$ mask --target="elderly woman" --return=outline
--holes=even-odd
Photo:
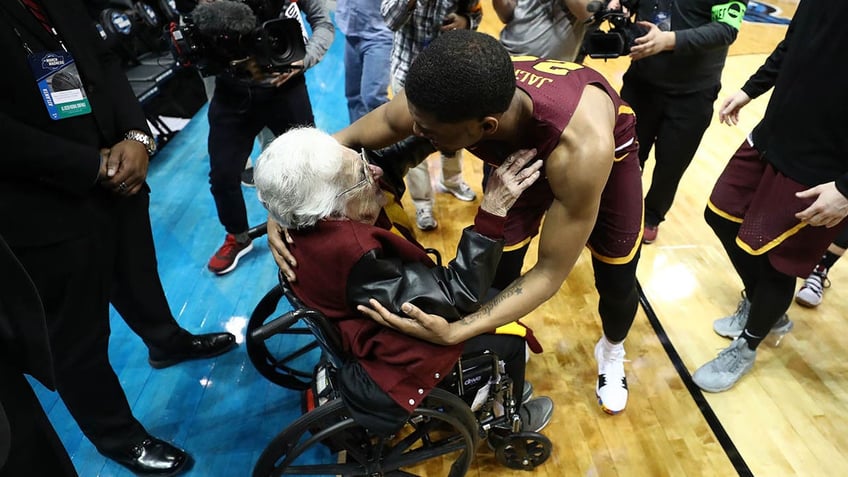
[[[292,288],[305,304],[320,311],[339,326],[345,349],[357,360],[339,371],[341,394],[355,418],[368,428],[388,433],[400,426],[416,406],[450,371],[463,353],[487,349],[501,357],[516,389],[524,389],[525,339],[516,335],[486,334],[455,346],[442,346],[425,342],[382,326],[355,310],[373,297],[399,311],[402,303],[411,302],[427,311],[456,319],[478,309],[487,296],[502,250],[505,215],[519,195],[540,176],[540,160],[524,168],[536,153],[524,150],[511,156],[491,178],[473,226],[463,231],[455,259],[446,267],[437,266],[409,233],[408,217],[396,208],[402,191],[403,170],[396,169],[401,161],[394,157],[382,161],[394,168],[385,170],[361,152],[341,146],[334,138],[312,127],[288,131],[273,142],[260,157],[255,168],[255,182],[260,200],[275,220],[288,229],[291,236],[290,249],[299,266]],[[539,431],[550,420],[553,405],[548,397],[528,400],[519,411],[526,430]],[[410,157],[407,167],[423,159]],[[379,163],[379,154],[371,156]]]

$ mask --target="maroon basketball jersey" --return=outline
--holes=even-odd
[[[515,68],[516,86],[529,95],[533,103],[532,123],[525,130],[523,142],[518,149],[536,148],[538,157],[544,161],[557,146],[563,131],[568,125],[586,87],[599,87],[609,96],[618,113],[614,133],[615,141],[615,161],[607,184],[618,184],[622,182],[614,180],[616,175],[639,175],[635,126],[635,117],[631,108],[621,98],[600,73],[588,67],[571,62],[543,59],[530,56],[512,57]],[[537,234],[541,219],[553,200],[553,195],[546,177],[542,177],[532,186],[524,192],[510,211],[505,229],[507,245],[517,244]],[[484,141],[467,149],[477,156],[495,166],[499,166],[514,150],[497,141]],[[641,195],[640,183],[635,180],[627,180],[634,183],[633,188],[638,188]],[[634,195],[634,200],[641,202],[641,196]]]

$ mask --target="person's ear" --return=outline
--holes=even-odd
[[[481,124],[481,128],[485,134],[489,135],[493,134],[498,130],[499,122],[497,118],[490,116],[486,116],[483,120]]]

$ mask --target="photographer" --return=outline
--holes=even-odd
[[[589,0],[493,0],[493,7],[504,26],[498,38],[511,55],[529,55],[565,61],[573,61],[577,58],[586,30],[586,22],[590,17]],[[612,0],[608,8],[613,9],[617,7],[618,0]]]
[[[210,259],[208,269],[219,276],[235,269],[240,257],[252,250],[252,243],[247,233],[249,228],[246,209],[241,186],[241,174],[246,160],[251,153],[256,135],[266,126],[277,136],[294,126],[315,124],[304,75],[305,71],[316,64],[323,57],[334,38],[334,27],[330,20],[326,0],[299,0],[296,4],[303,12],[312,29],[303,60],[294,63],[287,69],[268,73],[259,67],[253,57],[217,75],[214,94],[209,106],[208,117],[210,127],[208,141],[211,192],[215,201],[219,219],[226,231],[225,241]],[[257,25],[276,18],[293,3],[286,0],[244,1],[256,14]],[[217,21],[223,16],[209,16]],[[197,3],[218,3],[206,0]]]
[[[653,147],[656,160],[650,187],[645,198],[645,224],[643,242],[647,244],[656,240],[659,226],[671,207],[680,179],[693,158],[704,132],[710,123],[729,46],[736,38],[747,6],[747,0],[644,0],[635,5],[637,26],[647,29],[647,33],[636,38],[630,50],[631,64],[625,75],[621,95],[632,107],[638,118],[636,129],[640,145],[639,158],[643,168]]]

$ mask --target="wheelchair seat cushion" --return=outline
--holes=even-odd
[[[339,382],[339,392],[352,417],[356,422],[375,434],[379,436],[388,436],[396,432],[404,425],[410,414],[407,410],[399,405],[386,393],[379,387],[357,361],[349,361],[342,366],[337,375]]]

